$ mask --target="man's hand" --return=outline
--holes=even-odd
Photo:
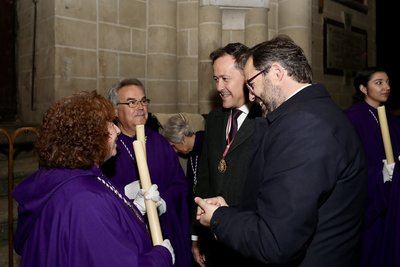
[[[198,245],[198,241],[192,241],[192,252],[195,262],[201,267],[205,267],[205,255],[201,253],[199,248]]]
[[[210,225],[210,221],[216,209],[222,206],[228,206],[225,200],[221,197],[216,197],[212,198],[204,199],[197,197],[196,196],[195,201],[198,206],[196,215],[196,219],[203,225],[209,227]]]

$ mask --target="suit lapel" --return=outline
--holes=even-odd
[[[253,135],[254,129],[253,121],[249,120],[248,115],[245,120],[239,129],[235,138],[229,150],[228,154],[232,152],[233,151],[245,141]]]

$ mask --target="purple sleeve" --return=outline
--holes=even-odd
[[[109,199],[105,199],[103,195],[92,193],[85,193],[74,199],[69,207],[69,218],[67,218],[70,228],[65,242],[68,242],[70,266],[146,266],[172,266],[171,256],[167,249],[159,246],[155,247],[149,247],[145,231],[141,230],[140,222],[130,214],[128,214],[125,207],[118,207]]]

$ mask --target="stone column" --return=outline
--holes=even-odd
[[[177,38],[177,27],[176,23],[177,7],[176,0],[153,0],[148,2],[148,28],[147,65],[146,69],[147,77],[146,85],[148,97],[152,100],[150,112],[163,112],[172,113],[177,111],[177,46],[176,42]]]
[[[245,22],[245,44],[250,47],[251,47],[261,42],[268,40],[268,8],[252,8],[246,13]]]
[[[278,0],[278,30],[279,34],[285,34],[291,37],[298,45],[302,47],[310,63],[311,61],[312,32],[312,19],[311,15],[312,9],[312,0]]]
[[[220,8],[217,6],[205,5],[199,7],[199,27],[198,60],[199,58],[198,67],[198,81],[199,103],[199,113],[203,114],[207,113],[212,109],[213,97],[215,94],[214,84],[212,79],[213,73],[211,62],[209,59],[209,55],[212,51],[221,46],[222,36],[222,14]]]

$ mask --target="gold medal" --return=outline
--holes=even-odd
[[[227,164],[224,158],[222,158],[219,162],[218,166],[218,170],[220,173],[224,173],[225,172],[227,168]]]

